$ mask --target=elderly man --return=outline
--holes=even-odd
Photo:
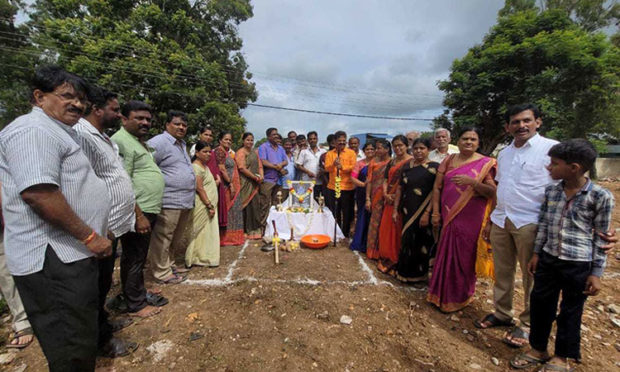
[[[136,196],[135,207],[136,222],[135,231],[129,231],[121,236],[122,251],[120,265],[120,271],[122,291],[126,301],[128,310],[132,315],[143,318],[158,314],[159,308],[147,304],[147,292],[145,288],[143,271],[147,258],[150,241],[150,232],[154,227],[157,217],[161,210],[164,187],[164,177],[153,159],[152,150],[145,142],[151,126],[152,114],[152,108],[146,103],[139,101],[128,101],[121,108],[122,127],[110,138],[118,146],[119,154],[123,160],[123,165],[132,182],[133,190]]]
[[[111,199],[111,206],[108,225],[110,239],[117,239],[131,230],[136,222],[135,205],[135,197],[132,187],[131,180],[124,169],[122,162],[118,154],[118,148],[105,133],[105,129],[116,127],[120,121],[120,107],[116,95],[108,91],[92,86],[89,93],[89,100],[92,106],[87,109],[87,116],[79,120],[74,127],[79,136],[80,146],[90,161],[97,176],[105,182]],[[113,326],[108,319],[108,314],[104,306],[107,295],[111,287],[114,267],[116,250],[114,244],[112,255],[99,260],[99,344],[100,354],[111,358],[128,355],[137,348],[137,343],[127,342],[112,336],[113,330],[118,330],[130,324],[130,319],[119,319]],[[148,220],[144,226],[142,218],[138,223],[138,228],[149,228]]]
[[[10,123],[0,134],[0,178],[2,183],[3,211],[5,226],[5,248],[8,267],[13,276],[35,334],[46,357],[51,371],[94,371],[97,352],[98,312],[98,267],[96,259],[110,256],[113,244],[106,238],[110,200],[105,183],[96,176],[88,159],[79,146],[76,132],[72,127],[80,118],[87,104],[86,94],[88,87],[83,79],[54,66],[41,67],[34,73],[32,97],[33,110]]]
[[[408,144],[408,148],[410,149],[412,147],[413,143],[416,139],[420,137],[420,132],[416,131],[410,131],[408,132],[407,132],[405,136],[406,136]]]
[[[365,158],[365,155],[363,151],[360,151],[360,142],[359,138],[355,137],[350,137],[348,141],[348,147],[356,153],[356,159],[357,161],[361,160]]]
[[[151,270],[157,282],[165,284],[178,284],[187,278],[180,275],[188,270],[183,268],[176,268],[174,261],[175,253],[184,253],[184,248],[181,246],[185,237],[185,232],[192,208],[194,207],[196,180],[184,140],[187,130],[187,119],[186,114],[180,111],[170,111],[168,114],[165,132],[152,138],[147,143],[155,149],[154,157],[155,161],[164,175],[165,185],[162,210],[158,216],[156,225],[153,230],[149,250],[149,259]]]
[[[345,237],[349,236],[354,214],[354,197],[355,187],[353,183],[351,174],[356,163],[356,154],[352,149],[346,148],[347,140],[347,134],[343,131],[339,131],[334,134],[336,142],[335,148],[326,153],[325,162],[325,169],[329,174],[329,180],[326,192],[326,201],[328,206],[342,230]],[[341,194],[337,202],[335,190],[336,178],[339,176],[341,180],[340,184]]]
[[[437,147],[437,148],[431,151],[428,156],[429,160],[440,163],[450,154],[455,154],[459,153],[458,147],[450,144],[451,138],[450,133],[447,129],[443,128],[439,128],[434,131],[434,141]]]

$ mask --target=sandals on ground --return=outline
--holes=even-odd
[[[27,328],[22,330],[12,333],[9,340],[5,346],[6,348],[23,349],[30,345],[33,342],[34,338],[34,334],[32,328]],[[19,343],[19,338],[23,337],[25,336],[31,336],[31,340],[27,342],[22,344],[17,343],[17,344],[12,343],[17,340]]]
[[[550,357],[542,358],[537,358],[526,353],[522,353],[510,360],[510,366],[515,369],[527,369],[531,367],[546,363],[547,361],[551,359]]]
[[[492,313],[487,315],[481,320],[475,320],[474,323],[475,327],[481,329],[486,329],[490,328],[506,326],[508,327],[513,326],[517,323],[512,319],[508,321],[503,321],[498,318]],[[486,322],[489,325],[485,325]]]
[[[502,342],[514,348],[519,348],[524,346],[529,343],[529,333],[521,328],[519,327],[514,327],[511,331],[507,332],[503,338],[502,337]],[[523,342],[518,342],[515,340],[523,340]]]

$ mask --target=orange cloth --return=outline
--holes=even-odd
[[[355,186],[352,180],[352,173],[357,161],[357,155],[352,149],[346,148],[340,152],[340,161],[342,168],[340,171],[341,182],[340,186],[341,190],[354,190]],[[335,190],[335,179],[337,170],[334,164],[334,162],[338,156],[336,149],[327,152],[325,160],[325,168],[329,173],[328,189]]]

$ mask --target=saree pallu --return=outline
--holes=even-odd
[[[185,262],[188,267],[195,265],[200,266],[218,266],[220,262],[220,249],[219,228],[217,219],[217,215],[209,217],[208,209],[197,194],[195,200],[195,206],[192,211],[190,224],[191,234],[191,239],[186,251],[185,258]],[[218,203],[218,190],[215,180],[208,167],[206,169],[196,164],[192,164],[195,174],[203,179],[203,187],[211,204],[216,207]]]
[[[371,209],[368,227],[366,250],[367,257],[371,259],[379,259],[378,245],[379,227],[381,222],[384,205],[384,201],[382,187],[385,175],[385,169],[390,159],[381,162],[377,162],[373,159],[368,166],[367,176],[367,180],[370,184],[371,192]]]
[[[416,282],[423,281],[428,278],[429,264],[431,250],[435,242],[432,231],[430,226],[420,227],[420,220],[424,212],[430,204],[434,182],[439,164],[434,161],[429,163],[412,167],[408,165],[404,165],[401,178],[402,196],[401,208],[404,224],[401,237],[401,248],[396,269],[396,278],[404,282]]]
[[[357,208],[357,217],[353,239],[350,245],[350,249],[355,251],[366,252],[367,241],[370,212],[366,210],[365,206],[366,188],[364,187],[357,187],[355,191],[355,200]],[[361,182],[365,182],[367,178],[368,166],[364,166],[358,173],[356,178]]]
[[[466,175],[482,182],[487,175],[493,172],[496,163],[494,159],[484,157],[477,160],[446,172],[444,176],[441,198],[441,214],[443,225],[432,275],[429,285],[427,300],[437,306],[442,312],[451,312],[460,310],[471,302],[475,291],[476,277],[475,269],[477,253],[477,245],[484,216],[489,200],[481,196],[475,194],[472,186],[459,186],[450,181],[455,175]]]
[[[261,208],[260,197],[258,196],[260,185],[254,180],[247,177],[240,172],[240,195],[243,217],[244,231],[248,239],[260,239],[262,235]],[[241,149],[237,152],[235,160],[238,166],[244,167],[253,174],[260,174],[259,170],[262,169],[262,164],[255,150],[247,153],[245,149]]]
[[[244,243],[243,220],[240,193],[240,184],[239,173],[235,161],[228,152],[220,146],[215,149],[216,160],[218,164],[224,164],[227,174],[231,180],[230,184],[224,186],[224,198],[226,205],[226,210],[227,224],[225,228],[220,225],[220,246],[242,245]],[[220,185],[227,183],[223,179]],[[234,194],[231,193],[231,185],[234,190]]]
[[[377,267],[382,272],[387,273],[395,269],[400,251],[401,244],[402,217],[399,212],[397,221],[395,222],[392,217],[395,207],[393,204],[385,203],[380,224],[378,249],[379,261]],[[405,159],[396,164],[394,159],[387,172],[387,194],[395,194],[400,182],[402,169],[404,165],[410,161],[410,159]]]

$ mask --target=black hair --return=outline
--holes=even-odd
[[[277,136],[281,141],[283,139],[282,135],[278,133],[277,132]]]
[[[167,112],[167,118],[166,122],[169,123],[174,119],[174,118],[179,117],[184,121],[187,122],[187,117],[186,113],[181,111],[175,110],[171,110]]]
[[[229,135],[231,135],[231,140],[232,138],[232,133],[229,131],[224,131],[220,132],[217,138],[218,141],[221,141],[224,137],[224,136],[228,134]]]
[[[413,148],[416,145],[420,143],[421,143],[426,147],[429,149],[431,148],[431,143],[432,145],[431,138],[429,137],[427,138],[418,138],[414,140],[411,147]]]
[[[287,143],[291,143],[292,145],[292,140],[287,137],[288,138],[283,138],[282,141],[282,145],[286,144]]]
[[[243,133],[242,137],[242,141],[244,141],[248,136],[252,136],[254,137],[253,133],[249,132],[244,132],[246,133]]]
[[[287,137],[289,137],[291,133],[294,133],[297,137],[297,133],[294,131],[290,131],[287,133]]]
[[[460,139],[460,138],[464,133],[472,131],[476,133],[478,137],[478,148],[475,152],[479,152],[483,145],[482,140],[481,132],[479,128],[471,126],[465,126],[458,131],[458,135],[457,138]]]
[[[208,125],[201,126],[199,130],[199,135],[204,133],[204,132],[208,130],[212,132],[213,134],[213,130],[210,124],[206,124]]]
[[[328,144],[335,140],[335,135],[333,134],[329,134],[326,139],[326,141]]]
[[[582,167],[584,173],[592,169],[597,157],[597,152],[593,145],[588,140],[579,138],[577,139],[570,139],[555,145],[549,150],[548,155],[555,158],[562,160],[569,164],[576,163]]]
[[[196,154],[204,148],[207,147],[211,148],[211,144],[210,144],[207,142],[200,140],[198,140],[195,145],[195,152],[191,159],[192,162],[196,160]]]
[[[318,133],[315,131],[311,131],[307,133],[307,137],[311,137],[309,136],[314,135],[318,138]]]
[[[375,147],[375,141],[367,141],[364,145],[362,149],[364,151],[365,151],[367,147],[371,146]],[[351,138],[355,138],[357,137],[353,137]]]
[[[358,143],[361,142],[359,138],[354,136],[350,137],[349,140],[350,142],[353,138],[354,139],[358,141]]]
[[[121,113],[124,117],[129,118],[129,114],[134,111],[147,111],[152,114],[153,110],[151,106],[148,104],[144,102],[135,100],[133,100],[126,102],[121,108]]]
[[[269,137],[273,131],[277,131],[277,128],[270,127],[272,128],[268,128],[266,131],[266,136]]]
[[[297,134],[296,140],[305,140],[306,138],[307,137],[303,134],[299,134],[298,136]]]
[[[101,86],[91,85],[87,95],[88,99],[91,104],[87,107],[85,111],[85,115],[89,115],[93,108],[97,108],[101,109],[105,107],[109,100],[115,99],[119,98],[117,94],[109,91]]]
[[[377,145],[381,145],[383,147],[388,150],[388,156],[391,156],[392,154],[391,146],[390,142],[385,139],[381,138],[380,138],[375,141],[375,147],[376,149]]]
[[[401,134],[394,136],[391,142],[392,144],[393,147],[395,141],[400,141],[406,146],[408,146],[408,139],[403,135]]]
[[[522,103],[524,104],[513,105],[508,108],[505,113],[504,118],[507,123],[510,121],[510,117],[520,113],[527,110],[531,110],[533,112],[535,119],[541,117],[541,112],[539,108],[535,104],[531,103]]]
[[[335,139],[337,139],[344,136],[346,139],[347,135],[346,132],[342,131],[338,131],[334,133]]]
[[[72,86],[76,92],[87,96],[90,88],[88,83],[81,77],[75,74],[70,73],[58,66],[52,65],[48,65],[37,68],[31,82],[32,91],[37,90],[37,89],[45,93],[53,92],[58,87],[66,83]]]

